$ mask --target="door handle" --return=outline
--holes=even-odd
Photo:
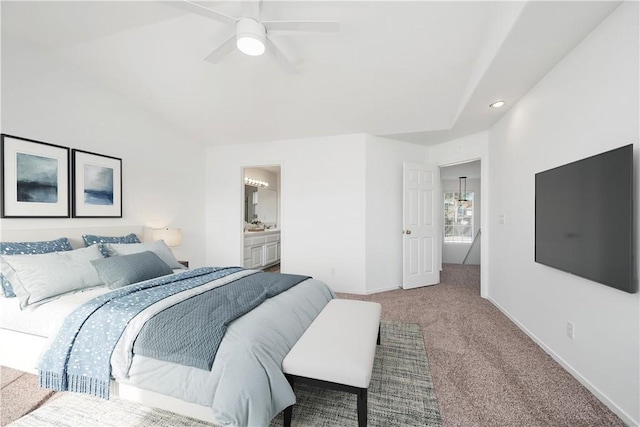
[[[411,235],[409,234],[411,234],[411,230],[403,230],[403,234]]]

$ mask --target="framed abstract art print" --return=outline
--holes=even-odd
[[[2,184],[1,188],[2,196],[1,218],[69,218],[69,148],[34,140],[3,134],[0,137],[1,168]]]
[[[122,218],[122,160],[114,157],[72,149],[72,169],[73,191],[72,216],[78,218],[85,217],[104,218],[109,217]]]

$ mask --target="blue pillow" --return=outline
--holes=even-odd
[[[73,249],[69,241],[66,237],[48,241],[26,242],[0,242],[0,255],[14,255],[41,254],[56,252],[69,251]],[[16,297],[11,284],[4,274],[0,273],[0,286],[5,297]]]
[[[110,256],[103,244],[107,243],[126,244],[141,243],[136,234],[132,233],[125,236],[101,236],[85,234],[82,237],[86,247],[95,244],[100,244],[100,250],[104,257],[108,257]]]
[[[150,251],[146,251],[132,254],[92,260],[90,261],[93,265],[103,283],[107,284],[110,289],[115,289],[135,283],[167,275],[173,273],[172,269],[154,253]]]
[[[40,254],[55,252],[68,251],[73,249],[69,241],[66,237],[64,237],[50,241],[26,242],[0,242],[0,254],[3,255]]]

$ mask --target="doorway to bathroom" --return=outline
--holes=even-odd
[[[258,269],[271,272],[280,272],[281,248],[281,203],[280,199],[281,191],[281,168],[278,164],[269,166],[252,166],[244,167],[242,176],[243,192],[243,264],[244,268]]]

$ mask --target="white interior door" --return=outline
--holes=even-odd
[[[438,236],[439,211],[437,186],[439,182],[437,168],[430,168],[422,164],[404,162],[403,175],[403,288],[406,289],[435,284],[439,283],[439,265],[441,246]]]

